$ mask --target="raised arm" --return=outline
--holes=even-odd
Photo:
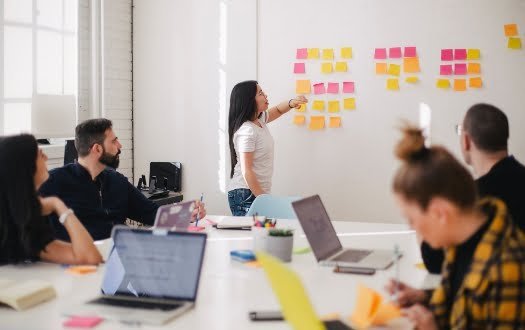
[[[298,108],[303,104],[307,103],[309,101],[302,95],[301,95],[297,97],[289,100],[290,101],[284,101],[273,107],[269,109],[268,110],[269,117],[268,118],[268,122],[270,122],[278,118],[289,111],[293,108]]]

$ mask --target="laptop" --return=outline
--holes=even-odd
[[[146,324],[161,325],[188,311],[195,305],[203,261],[207,235],[203,233],[193,233],[174,231],[169,231],[165,229],[135,229],[124,226],[115,226],[112,233],[113,246],[105,266],[105,272],[101,289],[102,295],[70,310],[64,314],[81,316],[96,315],[103,318],[115,320],[130,324]]]
[[[179,203],[160,206],[157,211],[155,220],[154,224],[154,228],[165,228],[169,230],[173,230],[186,231],[191,221],[191,216],[195,206],[195,201],[189,201],[187,202]]]
[[[302,227],[304,232],[317,260],[321,265],[328,266],[341,266],[365,268],[378,269],[385,269],[393,263],[395,256],[393,251],[382,250],[348,249],[343,248],[330,219],[324,206],[319,196],[315,195],[298,201],[292,202],[292,206]]]
[[[320,330],[324,329],[333,330],[347,330],[352,329],[340,320],[322,321],[318,317],[305,289],[296,273],[287,267],[277,259],[263,252],[258,252],[256,255],[258,260],[261,264],[270,282],[272,288],[279,301],[285,320],[290,323],[293,329],[308,330]]]

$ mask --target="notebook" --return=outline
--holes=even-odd
[[[21,311],[56,297],[56,292],[53,286],[47,282],[39,280],[34,280],[22,281],[0,278],[0,302],[9,306],[18,311]]]
[[[214,226],[218,229],[232,229],[247,230],[251,230],[253,223],[253,216],[224,216],[217,219],[216,223]]]

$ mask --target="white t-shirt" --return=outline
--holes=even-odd
[[[268,112],[264,111],[258,120],[262,127],[250,121],[246,121],[234,134],[233,138],[233,142],[238,161],[234,168],[234,173],[229,185],[228,191],[241,188],[249,189],[248,185],[245,180],[241,170],[240,157],[240,153],[245,152],[253,152],[253,170],[260,185],[264,193],[270,193],[272,182],[274,154],[274,142],[266,124],[268,121]]]

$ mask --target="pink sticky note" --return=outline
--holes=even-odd
[[[197,232],[205,230],[205,227],[201,226],[189,225],[191,226],[188,226],[187,230],[190,232]]]
[[[324,83],[318,83],[313,85],[314,89],[314,94],[322,94],[326,93],[325,87]]]
[[[441,52],[441,60],[444,61],[452,61],[453,59],[453,50],[451,49],[442,49]]]
[[[308,48],[299,48],[298,50],[297,48],[296,57],[298,59],[307,59],[308,54],[307,49]]]
[[[374,58],[377,59],[386,59],[387,57],[387,53],[385,48],[376,48],[375,51]]]
[[[440,65],[440,75],[452,75],[453,71],[452,69],[452,65]]]
[[[328,93],[337,94],[339,93],[339,83],[335,83],[331,82],[327,84],[329,85],[328,86],[327,91]]]
[[[404,57],[417,57],[417,54],[416,47],[405,47],[404,50]]]
[[[63,324],[63,326],[68,327],[87,328],[91,328],[99,324],[103,319],[99,317],[87,317],[73,316],[70,319],[66,320]]]
[[[343,82],[343,93],[354,93],[354,87],[355,89],[354,83],[355,82]]]
[[[394,48],[389,48],[389,57],[392,58],[401,58],[402,56],[402,54],[401,47],[392,47]]]
[[[467,50],[465,49],[455,49],[454,52],[454,59],[457,60],[466,60],[467,56]]]
[[[294,63],[294,73],[298,74],[305,73],[305,63]]]
[[[459,75],[465,75],[467,72],[467,65],[464,63],[458,63],[454,64],[454,74]]]

